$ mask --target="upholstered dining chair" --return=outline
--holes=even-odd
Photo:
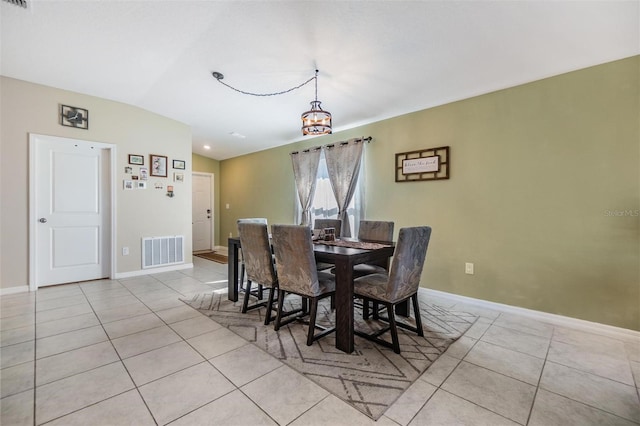
[[[268,232],[267,225],[263,223],[249,222],[239,222],[238,227],[239,235],[243,252],[244,264],[246,270],[247,280],[241,312],[245,313],[249,310],[261,307],[267,305],[264,324],[268,325],[273,318],[272,313],[274,300],[274,296],[278,289],[278,281],[272,255]],[[251,294],[251,288],[253,283],[270,289],[267,301],[259,301],[249,307],[249,302]]]
[[[315,219],[313,229],[335,228],[335,233],[337,239],[341,236],[341,219]],[[323,271],[331,268],[335,265],[327,263],[319,262],[317,264],[317,271]]]
[[[240,284],[239,291],[245,291],[244,285],[245,275],[245,267],[244,256],[242,248],[242,244],[241,242],[240,253],[240,261],[241,265],[240,280]],[[244,223],[258,223],[267,224],[267,218],[242,218],[237,220],[237,224]],[[263,298],[262,290],[262,286],[258,286],[257,292],[256,294],[260,300]]]
[[[392,263],[388,273],[380,273],[367,275],[354,280],[354,296],[363,299],[366,304],[370,301],[381,304],[386,307],[388,318],[378,317],[376,311],[373,316],[389,323],[387,326],[373,333],[369,334],[356,330],[355,334],[359,336],[391,348],[398,354],[400,350],[397,327],[400,327],[415,332],[420,336],[424,336],[421,320],[417,293],[424,264],[431,233],[431,228],[427,226],[401,228],[399,234]],[[394,309],[395,305],[408,300],[411,297],[415,318],[415,327],[403,322],[395,321]],[[378,337],[388,331],[391,333],[391,343]]]
[[[335,277],[331,274],[317,271],[313,248],[311,228],[303,225],[272,225],[272,239],[278,273],[279,289],[278,300],[279,298],[278,309],[274,326],[275,330],[279,330],[280,327],[304,316],[306,312],[283,321],[283,306],[286,293],[292,293],[303,297],[303,307],[308,299],[310,303],[307,339],[308,347],[316,340],[334,331],[335,327],[326,328],[316,325],[316,320],[318,308],[318,301],[323,298],[333,296],[335,292]],[[315,328],[322,329],[319,333],[315,334]]]
[[[393,240],[394,222],[386,221],[377,221],[361,220],[359,226],[358,239],[366,241],[390,242]],[[354,266],[353,271],[354,278],[376,273],[385,273],[387,269],[386,260],[378,264],[359,264]]]

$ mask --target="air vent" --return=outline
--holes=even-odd
[[[27,1],[25,0],[2,0],[4,1],[11,4],[25,8],[27,8]]]
[[[142,268],[145,269],[159,266],[163,266],[184,263],[184,236],[167,236],[165,237],[150,237],[142,239]]]

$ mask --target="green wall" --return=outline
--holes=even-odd
[[[193,172],[200,172],[214,174],[214,198],[213,202],[214,220],[214,245],[219,246],[221,241],[225,242],[222,246],[226,246],[226,239],[220,238],[220,216],[218,213],[220,209],[220,162],[219,161],[196,154],[192,154],[192,168]]]
[[[373,141],[366,146],[366,218],[394,220],[397,228],[427,224],[434,228],[421,285],[432,289],[640,331],[640,166],[639,103],[640,57],[636,56],[359,127],[351,130],[220,162],[222,204],[230,203],[230,209],[220,209],[221,235],[236,234],[235,221],[238,217],[265,216],[272,223],[293,221],[294,203],[293,175],[288,153],[297,149],[360,136],[373,136]],[[442,181],[394,183],[394,153],[447,145],[451,147],[451,179]],[[464,275],[464,262],[475,263],[475,275]]]

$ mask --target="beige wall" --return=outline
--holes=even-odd
[[[220,240],[221,241],[227,241],[220,237],[220,220],[218,212],[220,211],[220,198],[219,194],[220,192],[219,188],[220,174],[220,163],[219,161],[196,154],[192,154],[192,168],[193,172],[202,172],[214,175],[214,198],[213,202],[214,220],[214,245],[221,245]],[[226,242],[222,245],[226,247]]]
[[[1,76],[0,85],[1,101],[0,121],[1,125],[0,218],[1,243],[0,248],[0,289],[28,285],[28,209],[29,185],[28,134],[33,133],[117,144],[116,206],[117,240],[116,266],[118,274],[141,270],[141,238],[151,236],[185,235],[185,261],[191,263],[191,161],[191,132],[188,126],[170,119],[124,104],[90,96],[56,89]],[[124,170],[128,160],[128,154],[139,154],[145,156],[145,166],[149,167],[149,154],[166,155],[169,163],[169,178],[149,178],[147,190],[123,191]],[[89,109],[89,130],[60,126],[58,117],[59,103]],[[171,165],[173,159],[185,160],[187,165],[184,183],[173,182]],[[174,185],[176,197],[166,197],[166,190],[154,190],[155,182]],[[130,256],[121,256],[123,246],[129,246]],[[134,165],[134,171],[138,172],[139,167]]]
[[[359,136],[372,136],[374,141],[366,146],[366,218],[395,220],[396,232],[400,227],[426,224],[434,227],[422,283],[427,288],[612,325],[640,331],[640,193],[639,79],[640,57],[633,57],[375,123],[355,129],[220,162],[221,204],[230,203],[232,209],[220,211],[222,235],[236,234],[235,219],[245,216],[265,216],[272,223],[292,223],[294,204],[293,176],[288,153],[293,150]],[[445,145],[451,146],[451,179],[445,181],[394,183],[394,153]],[[475,275],[464,275],[464,262],[475,263]],[[630,216],[611,216],[614,211],[632,211]]]

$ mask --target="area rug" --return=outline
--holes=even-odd
[[[194,253],[193,255],[197,257],[203,258],[209,260],[219,263],[223,264],[227,264],[228,263],[228,259],[227,255],[226,255],[212,251],[211,252],[199,253]]]
[[[191,300],[182,301],[259,347],[370,417],[377,420],[386,410],[440,355],[474,323],[477,317],[468,313],[452,311],[421,301],[420,306],[424,332],[424,338],[399,328],[401,354],[395,354],[392,350],[356,336],[354,353],[347,354],[335,348],[335,333],[330,334],[320,339],[310,346],[306,346],[307,325],[296,321],[274,332],[273,325],[263,325],[266,308],[254,309],[245,314],[240,313],[241,301],[235,303],[228,300],[226,293],[207,293],[194,296]],[[333,323],[335,314],[330,311],[328,299],[318,307],[318,323],[327,327]],[[362,321],[361,309],[355,307],[356,329],[367,332],[379,328],[380,324],[374,320]],[[300,297],[293,295],[285,299],[285,310],[291,310],[300,307]],[[383,337],[390,338],[387,332]]]

